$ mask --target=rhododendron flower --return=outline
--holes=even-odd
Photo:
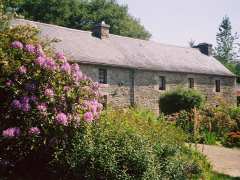
[[[13,83],[13,81],[11,80],[7,80],[5,84],[6,86],[10,87]]]
[[[61,112],[59,113],[58,113],[55,119],[56,123],[60,124],[61,125],[67,126],[68,124],[68,119],[67,115]]]
[[[23,49],[23,44],[19,41],[14,41],[13,43],[12,41],[11,47],[14,48],[19,49]]]
[[[34,54],[32,53],[35,53],[35,46],[30,44],[27,44],[24,49],[26,52]]]
[[[38,66],[42,67],[46,60],[44,57],[40,56],[35,60],[35,64],[40,65]]]
[[[63,52],[58,52],[57,54],[56,52],[56,57],[60,62],[65,63],[66,62],[66,58]]]
[[[84,112],[83,119],[87,122],[92,122],[94,119],[94,117],[92,112],[86,112],[85,114]]]
[[[37,45],[35,51],[36,49],[36,55],[40,57],[45,57],[45,54],[43,50],[41,45],[39,44]]]
[[[24,66],[21,66],[18,70],[20,74],[26,74],[27,70],[28,69]]]
[[[55,61],[53,59],[49,58],[48,58],[46,59],[45,60],[45,61],[42,66],[45,70],[46,69],[53,71],[56,70],[56,66],[57,68]]]
[[[37,105],[37,109],[41,112],[43,112],[47,111],[47,107],[46,103],[42,103]]]
[[[80,71],[80,68],[78,64],[76,63],[75,63],[71,65],[71,68],[73,72],[77,72]]]
[[[31,108],[30,104],[28,103],[23,103],[21,106],[21,110],[24,112],[29,112]]]
[[[62,71],[67,73],[68,74],[72,73],[71,72],[71,67],[69,63],[67,62],[66,62],[62,64],[61,69]]]
[[[72,74],[73,80],[76,82],[80,82],[78,81],[84,80],[84,76],[81,71],[79,71]]]
[[[20,128],[16,127],[11,127],[13,128],[9,128],[5,130],[2,132],[2,136],[10,138],[12,137],[16,137],[20,136]]]
[[[44,95],[48,97],[53,97],[54,95],[54,91],[52,89],[48,88],[46,90],[45,88]]]
[[[37,127],[31,127],[28,132],[29,135],[39,135],[40,133],[40,129]]]
[[[11,106],[12,104],[12,107],[17,109],[21,109],[22,106],[19,100],[13,100]]]
[[[21,103],[25,104],[23,103],[29,103],[30,99],[28,96],[25,96],[21,97],[20,101],[21,99]]]

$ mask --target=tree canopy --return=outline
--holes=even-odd
[[[125,36],[142,39],[149,39],[151,35],[140,23],[140,21],[132,16],[128,12],[128,7],[124,5],[119,5],[116,0],[19,0],[19,3],[7,3],[10,5],[15,7],[17,12],[22,15],[27,19],[38,21],[46,23],[50,23],[67,27],[72,28],[84,30],[91,30],[98,22],[104,21],[108,24],[111,25],[110,29],[110,33]]]
[[[232,29],[231,22],[229,18],[230,17],[225,16],[222,20],[221,24],[219,26],[219,30],[216,36],[217,44],[217,45],[215,48],[215,57],[227,68],[232,72],[238,76],[240,76],[240,65],[237,59],[239,56],[239,46],[236,41],[237,41],[238,38],[237,33],[233,34],[232,33]],[[239,78],[238,81],[239,83]]]
[[[219,27],[219,31],[216,36],[217,44],[216,49],[215,47],[216,56],[219,60],[227,62],[234,60],[236,57],[237,59],[236,45],[235,47],[237,38],[238,40],[237,34],[232,35],[232,28],[231,23],[229,17],[225,16],[222,21]]]

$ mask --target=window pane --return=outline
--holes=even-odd
[[[216,92],[220,92],[220,80],[216,80],[215,83],[216,88]]]
[[[189,88],[194,88],[194,79],[193,78],[189,78]]]
[[[99,69],[99,83],[106,84],[107,84],[107,70],[105,69]]]
[[[166,88],[166,84],[165,77],[161,76],[159,78],[159,90],[165,90]]]

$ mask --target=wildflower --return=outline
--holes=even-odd
[[[20,136],[20,128],[16,127],[11,127],[13,128],[9,128],[5,130],[2,132],[2,136],[10,138],[12,137],[16,137]]]
[[[12,41],[11,47],[17,49],[23,49],[23,44],[19,41],[14,41],[13,43]]]
[[[24,66],[21,66],[18,70],[20,74],[26,74],[27,70],[28,69]]]
[[[72,73],[71,72],[71,67],[69,63],[67,62],[66,62],[62,64],[61,69],[62,71],[67,73],[68,74]]]
[[[35,53],[35,46],[30,44],[27,44],[24,49],[26,52],[34,54],[32,53]]]
[[[61,125],[67,126],[68,124],[68,119],[67,115],[61,112],[59,113],[58,113],[55,119],[56,122]]]
[[[29,135],[39,135],[40,133],[40,129],[37,127],[31,127],[28,132]]]
[[[11,104],[13,108],[20,109],[21,109],[22,106],[19,100],[13,100]]]
[[[94,120],[94,116],[93,116],[92,112],[86,112],[85,114],[84,112],[83,119],[87,122],[92,122]]]
[[[45,88],[44,94],[45,96],[50,97],[50,98],[54,96],[54,91],[52,89],[48,88],[46,90]]]

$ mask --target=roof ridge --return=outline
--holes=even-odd
[[[16,20],[25,21],[27,22],[40,24],[51,27],[56,27],[64,29],[68,31],[72,31],[85,33],[90,34],[93,32],[89,31],[88,31],[77,29],[67,27],[53,24],[50,24],[42,22],[30,20],[21,18],[17,18]],[[173,44],[167,44],[159,42],[152,40],[148,40],[140,39],[132,37],[123,36],[114,34],[110,34],[110,36],[112,36],[122,38],[134,40],[138,41],[154,43],[165,46],[175,47],[178,48],[182,48],[192,50],[196,50],[193,48],[187,47],[175,45]]]

